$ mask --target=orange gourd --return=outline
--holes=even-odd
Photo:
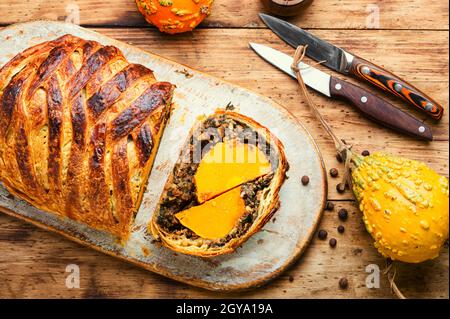
[[[147,22],[156,26],[162,32],[171,34],[180,33],[193,30],[204,18],[210,14],[211,7],[214,0],[136,0],[139,11],[143,14]]]

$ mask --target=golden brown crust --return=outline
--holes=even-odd
[[[154,212],[152,220],[149,225],[149,229],[155,238],[159,239],[165,246],[177,252],[203,257],[212,257],[233,252],[254,234],[260,230],[269,221],[280,206],[279,193],[281,187],[286,177],[286,172],[290,168],[285,155],[283,143],[266,128],[254,120],[246,116],[236,112],[225,110],[217,110],[213,116],[217,116],[224,114],[244,123],[263,136],[271,143],[271,149],[275,149],[278,160],[277,168],[268,188],[269,190],[265,196],[261,197],[260,204],[258,208],[258,216],[253,222],[251,226],[242,236],[232,239],[222,246],[218,247],[205,247],[205,245],[198,246],[186,238],[181,239],[160,227],[157,216],[157,211]],[[192,134],[201,123],[197,123],[191,131],[188,140]],[[172,173],[165,186],[172,184],[173,178]]]
[[[115,46],[104,46],[94,41],[89,41],[70,35],[65,35],[55,40],[42,43],[28,49],[17,55],[0,69],[0,180],[11,193],[44,210],[85,223],[91,227],[107,231],[126,239],[135,214],[140,204],[141,195],[152,165],[162,131],[170,112],[170,105],[174,86],[169,83],[156,81],[151,70],[141,65],[129,63]]]

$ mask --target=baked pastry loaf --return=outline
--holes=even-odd
[[[161,240],[162,244],[178,252],[205,257],[215,256],[232,252],[253,234],[262,228],[279,207],[279,191],[284,181],[288,165],[281,142],[263,126],[251,119],[236,112],[220,110],[199,123],[193,128],[169,177],[149,227],[154,237]]]
[[[171,99],[174,86],[166,82],[157,82],[151,70],[141,65],[129,63],[118,48],[111,46],[104,46],[94,41],[89,41],[70,35],[65,35],[55,40],[38,44],[17,55],[0,69],[0,180],[12,194],[27,201],[37,208],[82,222],[94,228],[107,231],[121,238],[126,238],[135,214],[140,204],[143,192],[166,121],[170,114]]]

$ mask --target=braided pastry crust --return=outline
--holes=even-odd
[[[55,40],[41,43],[26,50],[16,56],[0,69],[0,180],[11,193],[27,201],[37,208],[82,222],[94,228],[107,231],[123,239],[129,234],[131,224],[140,205],[143,193],[166,121],[170,114],[171,100],[174,86],[166,82],[157,82],[151,70],[141,65],[129,63],[118,48],[111,46],[104,46],[94,41],[89,41],[70,35],[65,35]]]

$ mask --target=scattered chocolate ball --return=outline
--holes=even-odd
[[[345,192],[345,188],[346,188],[344,183],[339,183],[338,185],[337,183],[336,190],[339,192],[337,193],[341,193],[341,194]]]
[[[361,155],[364,156],[369,156],[370,154],[371,153],[367,150],[363,150],[365,151],[362,151]]]
[[[305,177],[304,175],[301,179],[302,184],[306,186],[309,182],[309,177],[305,175]]]
[[[331,238],[329,241],[329,245],[333,248],[336,247],[337,243],[337,240],[335,238]]]
[[[339,225],[337,228],[338,232],[342,234],[343,232],[344,234],[345,229],[346,228],[342,225]]]
[[[325,209],[329,211],[332,211],[334,208],[334,203],[329,201],[326,203],[326,205]]]
[[[289,282],[293,282],[294,281],[294,277],[293,276],[289,276],[288,280],[289,278]]]
[[[339,281],[339,287],[342,289],[347,289],[348,287],[348,280],[345,278],[341,278]]]
[[[337,153],[336,156],[337,161],[340,163],[344,162],[343,161],[342,155],[339,153]]]
[[[334,178],[338,176],[339,173],[337,169],[336,168],[332,168],[331,170],[330,168],[329,174],[330,172],[330,176]]]
[[[348,218],[348,213],[347,209],[343,208],[338,211],[338,216],[341,221],[346,221]]]
[[[327,233],[325,230],[319,230],[318,234],[318,238],[322,240],[325,240],[328,234]]]

